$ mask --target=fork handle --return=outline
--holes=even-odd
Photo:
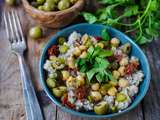
[[[23,91],[24,95],[25,107],[26,112],[27,120],[43,120],[43,116],[40,108],[40,105],[39,105],[37,97],[32,83],[31,78],[28,67],[27,66],[24,59],[23,54],[22,55],[18,55],[18,58],[20,67],[21,79],[22,79]]]

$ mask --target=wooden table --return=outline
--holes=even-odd
[[[9,47],[9,43],[6,38],[4,27],[4,23],[1,17],[0,18],[0,74],[0,120],[25,120],[24,102],[23,101],[22,87],[19,70],[17,57],[11,53]],[[28,30],[31,26],[35,25],[34,21],[24,12],[23,7],[20,5],[15,8],[20,15],[22,23],[26,37],[28,47],[28,51],[26,53],[25,57],[30,69],[31,74],[33,82],[35,86],[38,98],[46,120],[93,120],[95,119],[77,117],[61,111],[61,110],[54,105],[46,95],[40,85],[40,81],[38,69],[39,57],[43,46],[50,37],[55,34],[58,29],[44,29],[45,34],[43,38],[39,41],[34,41],[27,37],[27,33],[28,35]],[[147,45],[142,47],[144,51],[148,58],[150,64],[152,76],[150,87],[147,94],[143,100],[135,109],[130,112],[120,116],[112,119],[113,120],[160,120],[160,47],[160,40],[156,40],[151,43]],[[2,7],[6,8],[2,0],[0,0],[0,13],[3,13]]]

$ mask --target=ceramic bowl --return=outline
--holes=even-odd
[[[40,58],[40,68],[39,66],[40,72],[40,76],[42,85],[46,93],[53,102],[64,111],[70,113],[74,115],[78,115],[84,117],[103,118],[109,118],[123,114],[129,111],[134,108],[138,105],[145,95],[149,87],[151,77],[149,65],[148,61],[146,57],[143,52],[136,43],[134,43],[132,39],[131,39],[127,36],[121,32],[111,27],[102,25],[94,24],[78,24],[64,29],[60,31],[52,37],[49,41],[45,46],[42,52],[42,54]],[[47,52],[48,48],[49,48],[56,43],[56,39],[60,36],[68,36],[74,31],[76,31],[82,34],[84,34],[86,33],[90,35],[96,36],[100,36],[101,34],[102,29],[104,29],[105,27],[108,31],[111,37],[117,37],[121,42],[123,44],[127,42],[131,43],[132,46],[131,55],[136,56],[140,61],[140,66],[143,71],[145,76],[139,87],[139,91],[132,103],[129,106],[129,107],[122,111],[118,113],[109,114],[103,115],[97,115],[93,112],[81,112],[75,111],[71,109],[65,107],[61,104],[59,100],[54,97],[51,92],[48,88],[45,81],[45,76],[46,74],[44,69],[43,68],[44,63],[47,58]]]

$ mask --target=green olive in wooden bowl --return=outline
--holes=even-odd
[[[46,27],[53,28],[60,28],[65,26],[71,23],[78,15],[83,8],[84,6],[85,0],[22,0],[23,5],[27,13],[38,23]]]

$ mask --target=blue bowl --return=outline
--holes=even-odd
[[[151,77],[150,70],[147,58],[146,57],[142,51],[131,39],[121,32],[111,27],[102,25],[94,24],[88,24],[84,23],[82,24],[78,24],[64,29],[60,31],[55,35],[51,38],[51,39],[45,46],[42,52],[42,54],[40,58],[40,76],[42,85],[45,91],[51,100],[64,111],[69,113],[83,117],[104,118],[110,118],[127,112],[134,108],[138,105],[145,95],[149,87],[149,85]],[[44,63],[47,58],[47,52],[48,48],[49,48],[56,43],[56,39],[60,36],[64,36],[66,37],[70,35],[73,31],[76,31],[82,34],[84,34],[86,33],[90,35],[96,36],[100,36],[101,34],[101,32],[105,27],[108,31],[111,37],[117,37],[121,42],[123,44],[127,42],[130,42],[132,46],[131,56],[132,55],[133,55],[140,59],[141,68],[143,71],[145,76],[143,81],[140,85],[139,88],[139,92],[132,103],[131,103],[129,107],[121,112],[104,115],[97,115],[93,112],[81,112],[75,111],[66,107],[65,107],[61,104],[59,100],[54,97],[48,88],[45,81],[46,75],[45,71],[43,68]]]

